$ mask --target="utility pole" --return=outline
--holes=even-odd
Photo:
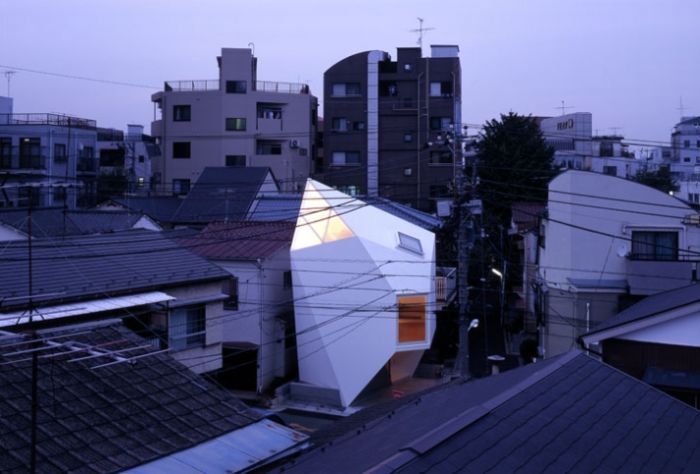
[[[453,210],[456,214],[458,226],[457,246],[458,254],[457,282],[458,292],[458,329],[459,333],[458,352],[455,364],[455,373],[464,378],[470,378],[469,357],[469,331],[479,326],[478,319],[469,319],[469,271],[470,257],[476,238],[474,215],[480,213],[480,201],[473,198],[476,188],[476,162],[474,156],[470,156],[470,177],[466,176],[466,166],[462,151],[463,136],[460,130],[446,132],[444,137],[439,135],[437,139],[438,144],[447,146],[453,154],[453,159],[456,163]]]

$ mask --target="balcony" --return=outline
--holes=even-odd
[[[261,92],[268,92],[292,94],[309,94],[309,87],[307,84],[282,82],[264,81],[257,81],[255,84],[255,90]]]
[[[155,137],[161,137],[163,133],[162,130],[162,124],[163,122],[160,118],[159,120],[155,120],[151,122],[151,135]]]
[[[455,268],[451,267],[437,267],[436,270],[435,284],[436,302],[439,306],[447,306],[453,301],[456,295],[457,286],[456,283],[456,277],[457,273]]]
[[[0,114],[0,124],[5,125],[47,125],[93,130],[97,130],[96,121],[61,114],[43,113],[27,113],[23,114]]]
[[[693,276],[694,268],[697,268],[698,262],[686,260],[640,260],[628,259],[626,268],[627,278],[631,294],[636,295],[649,295],[689,285],[694,281]]]

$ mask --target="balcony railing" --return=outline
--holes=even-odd
[[[47,167],[47,157],[42,155],[19,155],[15,153],[11,155],[4,155],[0,156],[0,170],[45,170]]]
[[[255,84],[255,90],[265,92],[270,92],[294,94],[309,94],[309,87],[307,84],[282,82],[262,81],[257,81]]]
[[[218,91],[220,88],[220,84],[219,80],[184,80],[180,81],[169,81],[165,82],[165,91],[168,92],[203,91]]]
[[[61,114],[43,113],[23,113],[21,114],[0,114],[0,125],[49,125],[65,127],[88,129],[93,130],[97,128],[96,121]]]
[[[97,171],[97,158],[79,158],[77,165],[77,171],[81,172],[94,173]]]
[[[437,273],[435,281],[436,302],[447,304],[454,298],[456,291],[456,269],[452,267],[437,267],[436,271]]]

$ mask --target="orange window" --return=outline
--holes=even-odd
[[[427,299],[425,295],[413,295],[411,296],[402,296],[398,298],[399,317],[398,320],[398,339],[399,343],[416,342],[421,342],[426,340],[426,303]]]

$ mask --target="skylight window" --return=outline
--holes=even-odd
[[[399,247],[419,255],[423,255],[423,251],[422,246],[420,240],[416,238],[400,232],[398,232],[399,242]]]

